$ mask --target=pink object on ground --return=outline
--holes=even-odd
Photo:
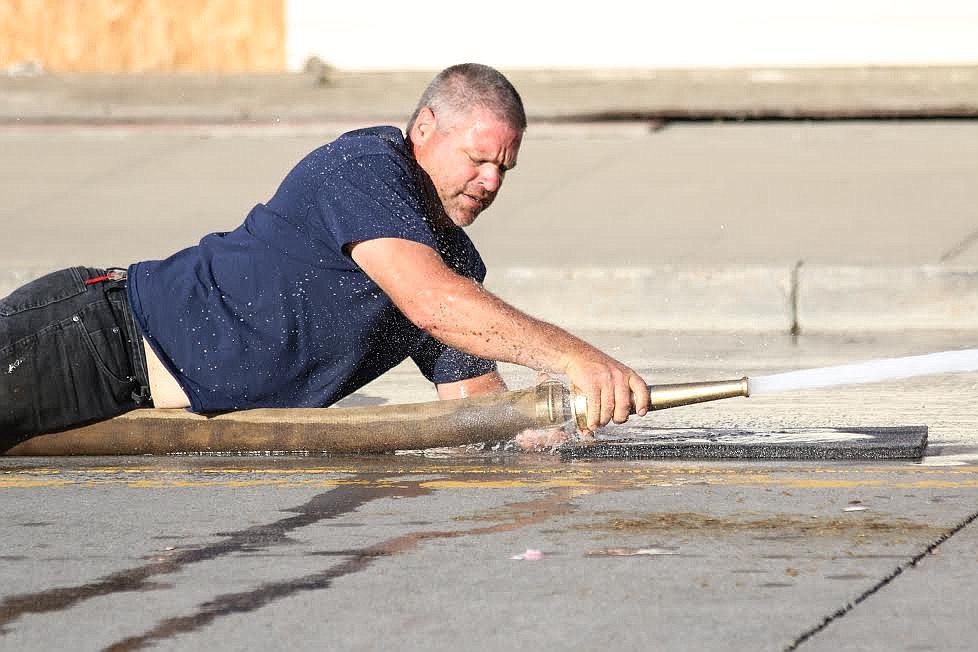
[[[542,551],[534,549],[527,549],[524,553],[511,557],[511,559],[518,560],[522,560],[535,561],[544,559],[544,554]]]

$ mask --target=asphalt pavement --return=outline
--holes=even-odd
[[[563,462],[547,452],[459,449],[369,457],[0,459],[0,502],[7,525],[0,533],[0,645],[14,649],[319,649],[509,649],[972,650],[978,453],[975,412],[978,374],[955,375],[729,400],[663,411],[642,420],[659,426],[745,429],[926,425],[931,441],[923,460],[880,463],[806,462]],[[659,383],[707,380],[978,346],[978,124],[968,120],[693,121],[663,114],[633,89],[656,90],[655,79],[601,78],[611,86],[582,86],[538,76],[524,95],[535,98],[526,143],[498,201],[471,230],[490,268],[487,286],[525,310],[572,329]],[[222,96],[127,80],[59,83],[57,78],[4,80],[0,134],[0,223],[4,225],[0,294],[50,268],[73,264],[106,265],[165,255],[211,231],[235,227],[303,154],[365,118],[400,124],[424,82],[407,75],[392,101],[356,104],[354,93],[328,111],[311,103],[288,104],[292,113],[216,113]],[[835,110],[896,101],[880,90],[862,105],[853,88],[900,88],[902,107],[961,104],[951,91],[930,95],[919,70],[916,84],[836,82]],[[401,365],[348,399],[350,405],[434,400],[434,392],[409,365]],[[729,85],[704,107],[792,77],[787,71],[755,71],[746,86]],[[505,365],[502,373],[514,388],[534,382],[530,371]],[[542,551],[542,560],[511,559],[529,549]],[[970,72],[959,70],[957,88],[968,88]],[[103,106],[101,118],[81,110]],[[778,96],[782,108],[798,93]]]
[[[507,650],[511,649],[734,650],[970,650],[973,646],[978,448],[974,428],[975,373],[919,380],[735,399],[657,412],[640,422],[661,427],[730,427],[749,430],[785,427],[927,425],[932,438],[923,461],[852,462],[702,461],[561,461],[555,455],[504,450],[443,449],[383,456],[331,457],[0,458],[0,501],[4,512],[0,639],[6,649],[180,649]],[[959,334],[843,336],[584,334],[660,380],[711,378],[734,370],[752,375],[846,361],[960,347],[968,341]],[[358,396],[362,403],[432,399],[431,388],[401,367]],[[527,381],[521,370],[505,368],[508,380]],[[542,560],[519,560],[529,549],[542,552]]]

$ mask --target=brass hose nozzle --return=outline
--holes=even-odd
[[[743,377],[739,379],[671,384],[649,385],[651,398],[650,411],[741,396],[749,397],[748,377]],[[577,427],[582,430],[587,429],[588,423],[587,416],[588,402],[586,396],[572,389],[568,394],[571,415]],[[635,413],[633,406],[630,413]]]

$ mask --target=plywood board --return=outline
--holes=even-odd
[[[285,0],[6,0],[0,3],[0,68],[26,62],[36,62],[52,72],[276,72],[285,70]]]

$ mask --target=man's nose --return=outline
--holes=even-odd
[[[480,172],[479,183],[489,192],[496,192],[500,188],[502,181],[502,176],[499,171],[499,170],[491,166],[485,166]]]

